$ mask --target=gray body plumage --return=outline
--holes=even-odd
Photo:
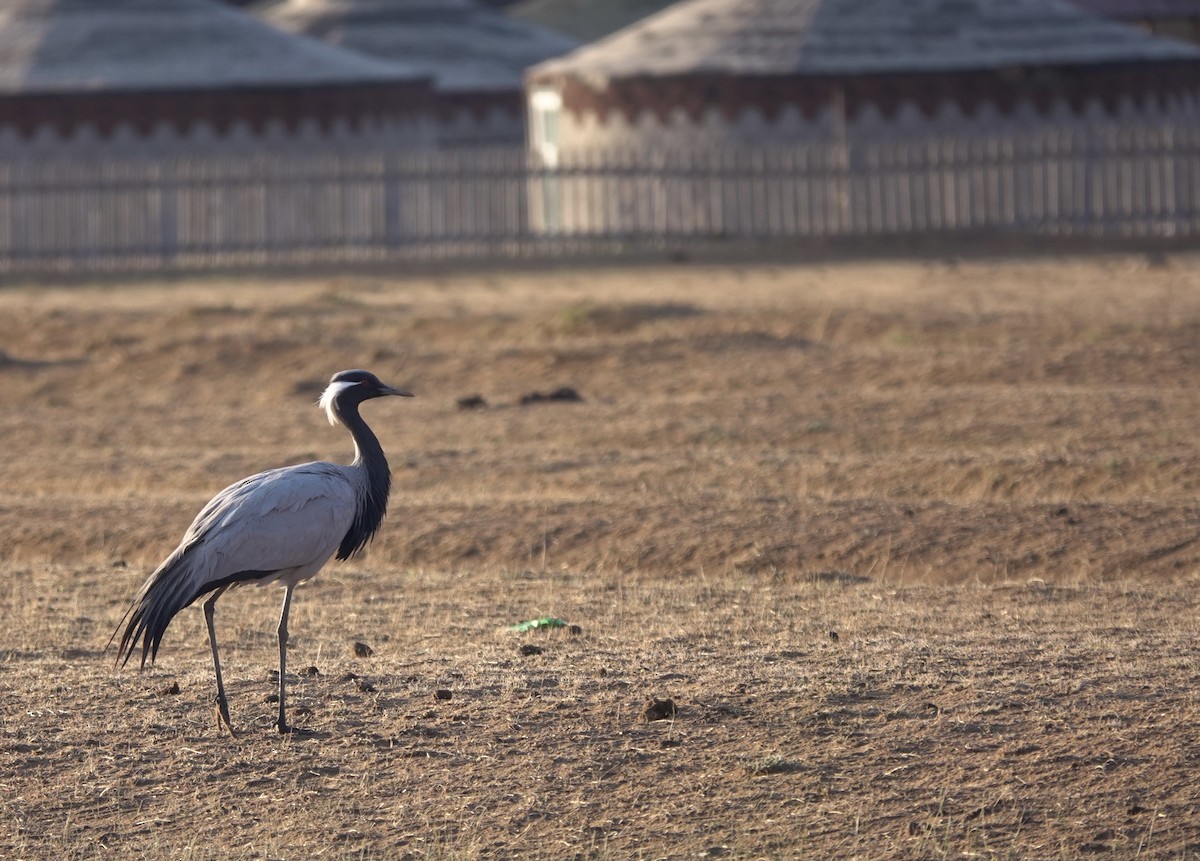
[[[134,600],[128,632],[121,645],[126,662],[140,638],[142,642],[141,662],[153,661],[171,618],[198,599],[223,586],[249,582],[266,583],[280,581],[292,586],[314,575],[333,556],[349,530],[367,479],[363,467],[317,462],[271,470],[244,479],[218,493],[196,517],[176,549],[147,580]]]
[[[244,479],[222,490],[202,508],[171,555],[146,579],[121,624],[125,625],[118,648],[118,661],[126,663],[141,643],[141,665],[154,661],[169,623],[179,612],[202,597],[210,596],[205,606],[224,722],[229,724],[212,621],[212,604],[225,590],[238,584],[280,582],[287,588],[280,626],[281,687],[279,728],[286,729],[283,711],[283,683],[287,612],[294,585],[316,574],[333,555],[345,560],[363,548],[378,530],[385,514],[390,487],[390,472],[379,441],[357,412],[361,401],[386,395],[410,395],[382,384],[375,376],[364,371],[344,371],[335,375],[319,402],[332,424],[343,424],[355,439],[356,457],[351,465],[315,462],[269,470]]]

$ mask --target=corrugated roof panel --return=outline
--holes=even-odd
[[[1150,20],[1164,18],[1189,18],[1200,17],[1200,0],[1071,0],[1075,5],[1099,15],[1124,20]]]
[[[580,45],[575,39],[527,22],[515,20],[466,0],[291,0],[263,11],[264,19],[289,31],[314,36],[335,45],[378,58],[401,61],[433,77],[442,90],[491,90],[520,88],[524,71],[529,67],[572,50]]]
[[[416,69],[368,58],[309,39],[282,32],[238,10],[212,0],[6,0],[0,7],[0,92],[33,92],[178,89],[397,82],[422,77]]]
[[[532,76],[572,74],[595,79],[715,72],[767,75],[841,75],[989,69],[1015,66],[1145,62],[1200,59],[1200,49],[1178,42],[1149,36],[1125,25],[1091,15],[1061,0],[686,0],[616,34],[531,70]]]

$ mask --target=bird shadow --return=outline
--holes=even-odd
[[[287,733],[281,734],[296,740],[307,741],[323,741],[331,739],[334,736],[328,731],[303,727],[291,726]]]
[[[282,734],[277,731],[274,718],[264,716],[254,720],[253,724],[256,730],[262,730],[270,733],[280,738],[301,741],[322,741],[331,739],[334,735],[329,731],[290,724],[288,730]]]

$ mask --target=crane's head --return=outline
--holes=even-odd
[[[325,412],[331,424],[339,424],[339,413],[350,407],[354,407],[366,400],[386,396],[414,397],[412,393],[387,386],[373,374],[364,370],[345,370],[334,374],[329,384],[319,399],[318,404]]]

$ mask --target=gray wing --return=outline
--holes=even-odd
[[[262,472],[226,488],[203,508],[186,532],[176,553],[203,555],[191,571],[197,587],[243,571],[279,571],[323,564],[332,554],[352,524],[357,502],[354,487],[349,479],[348,468],[326,463],[313,463]]]
[[[127,614],[128,621],[118,651],[118,660],[127,662],[138,641],[142,640],[142,663],[154,659],[165,630],[173,616],[205,594],[232,583],[290,573],[300,579],[314,574],[331,557],[353,522],[357,500],[348,467],[319,462],[266,471],[229,486],[206,504],[186,531],[178,548],[147,578]]]

